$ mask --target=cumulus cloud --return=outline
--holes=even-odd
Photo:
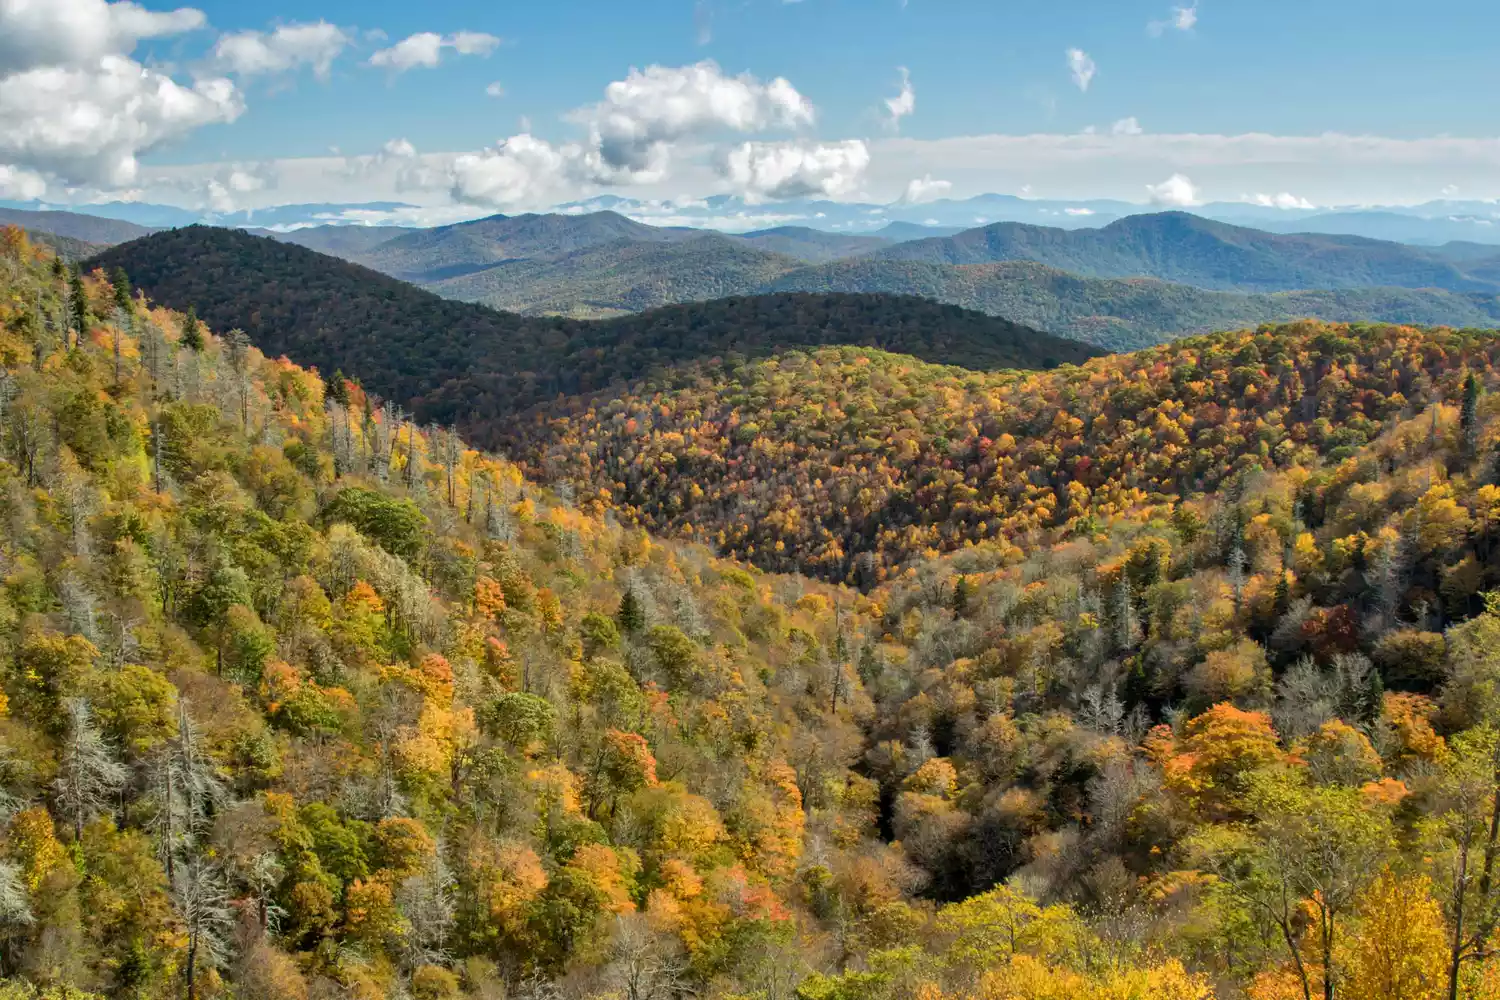
[[[246,76],[280,74],[294,71],[309,65],[317,77],[325,79],[329,76],[333,62],[353,40],[345,30],[325,21],[310,23],[297,23],[278,26],[269,32],[248,30],[221,36],[214,48],[214,63],[220,70]]]
[[[1183,174],[1174,174],[1161,184],[1147,185],[1147,190],[1152,204],[1164,207],[1190,207],[1199,204],[1199,189]]]
[[[889,123],[893,129],[899,127],[901,119],[913,113],[915,108],[915,96],[909,73],[906,67],[897,67],[902,81],[898,96],[884,100],[889,116]]]
[[[1111,128],[1111,134],[1119,136],[1138,136],[1143,134],[1143,130],[1136,117],[1128,117],[1115,122]]]
[[[45,194],[47,185],[45,179],[35,172],[11,166],[0,164],[0,198],[11,200],[28,201],[41,198]]]
[[[185,7],[170,11],[151,11],[133,2],[107,3],[103,0],[0,0],[0,75],[8,75],[46,67],[63,66],[87,67],[108,55],[129,54],[142,39],[168,36],[194,30],[207,24],[203,11]]]
[[[485,92],[487,96],[498,99],[505,96],[505,90],[503,86],[500,82],[496,81],[491,83],[486,87]]]
[[[906,189],[901,199],[904,204],[917,204],[942,197],[951,191],[952,183],[946,180],[934,180],[930,173],[920,178],[915,178],[908,182]]]
[[[1298,197],[1288,192],[1282,192],[1275,194],[1258,193],[1243,199],[1261,207],[1275,208],[1285,210],[1311,210],[1318,207],[1306,198]]]
[[[461,31],[447,36],[431,32],[423,32],[411,35],[392,46],[375,52],[368,61],[370,65],[401,73],[418,67],[433,68],[440,64],[445,50],[451,50],[460,55],[488,55],[502,42],[498,37],[482,32]]]
[[[227,78],[207,78],[185,86],[160,70],[144,67],[129,56],[141,40],[186,32],[205,25],[203,12],[190,8],[153,12],[131,2],[106,3],[101,0],[0,0],[0,163],[11,183],[33,193],[39,184],[58,179],[65,186],[126,187],[136,180],[139,154],[206,124],[231,121],[244,110],[238,91]]]
[[[724,152],[720,162],[720,174],[751,203],[816,195],[834,198],[857,191],[870,162],[869,148],[860,139],[830,143],[782,142],[745,142]]]
[[[575,147],[558,148],[525,132],[504,140],[491,149],[458,156],[451,166],[451,195],[456,201],[499,208],[538,204],[568,196],[573,190],[571,183],[576,177],[582,151]]]
[[[207,206],[213,213],[227,214],[240,210],[243,196],[264,190],[270,183],[270,177],[259,167],[245,167],[237,165],[229,168],[222,176],[211,178],[206,185]]]
[[[603,101],[573,113],[571,119],[589,128],[590,170],[601,181],[645,182],[662,178],[668,170],[672,144],[717,131],[755,133],[774,128],[794,128],[812,124],[815,117],[813,106],[783,77],[764,82],[748,74],[727,77],[716,63],[708,61],[677,68],[653,65],[643,71],[632,69],[625,79],[608,84]]]
[[[390,140],[383,145],[383,153],[389,157],[402,158],[411,158],[417,156],[415,146],[408,140],[404,138]]]
[[[1184,32],[1190,31],[1196,26],[1198,19],[1198,12],[1197,3],[1187,6],[1180,6],[1174,7],[1169,17],[1160,21],[1153,21],[1148,24],[1148,31],[1154,37],[1159,37],[1170,29]]]
[[[1074,83],[1081,91],[1086,92],[1097,72],[1097,67],[1093,59],[1081,49],[1075,48],[1067,50],[1067,62]]]

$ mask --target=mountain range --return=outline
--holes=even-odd
[[[289,355],[325,371],[359,372],[370,389],[392,399],[408,401],[424,418],[454,421],[481,435],[536,405],[563,395],[585,394],[647,374],[665,365],[724,356],[757,357],[783,350],[832,345],[866,346],[908,354],[928,362],[988,370],[1053,367],[1098,356],[1101,350],[987,315],[917,297],[790,293],[687,304],[601,322],[525,316],[446,299],[372,270],[298,246],[219,227],[191,227],[163,232],[109,249],[90,262],[111,271],[121,267],[150,298],[183,310],[191,307],[216,329],[242,329],[267,355]]]
[[[644,226],[610,211],[579,216],[501,216],[436,229],[403,231],[367,250],[334,226],[293,233],[306,244],[426,287],[442,296],[533,316],[606,318],[682,302],[785,292],[912,295],[935,299],[1113,350],[1135,349],[1183,334],[1301,318],[1472,326],[1500,326],[1500,257],[1487,257],[1478,244],[1447,251],[1345,237],[1275,235],[1174,213],[1132,217],[1097,230],[1068,231],[1005,224],[917,241],[882,243],[783,229],[740,235]],[[771,251],[767,245],[799,250],[805,259]],[[826,255],[850,248],[861,255],[827,260]]]

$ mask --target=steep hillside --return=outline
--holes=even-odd
[[[900,349],[932,361],[999,368],[1028,367],[1084,360],[1098,351],[995,318],[918,299],[875,296],[777,296],[710,302],[599,322],[527,317],[445,299],[370,270],[298,247],[230,230],[191,226],[115,248],[94,259],[100,267],[122,267],[149,295],[180,309],[192,307],[217,329],[242,328],[259,348],[331,371],[358,372],[368,388],[431,416],[441,415],[469,426],[488,425],[558,395],[597,391],[617,380],[638,378],[657,366],[735,354],[758,356],[780,348],[845,343]],[[735,253],[760,254],[716,235],[708,243]]]
[[[784,226],[775,228],[739,234],[736,238],[760,249],[794,258],[809,263],[821,263],[842,258],[860,256],[890,246],[893,240],[880,235],[861,235],[836,233],[795,226]]]
[[[1147,277],[1204,288],[1253,292],[1374,287],[1435,288],[1457,291],[1500,292],[1500,285],[1465,273],[1460,264],[1422,248],[1349,236],[1281,235],[1224,224],[1181,212],[1131,216],[1098,229],[1068,230],[1004,222],[947,237],[903,243],[874,253],[878,259],[961,265],[1026,260],[1087,277]]]
[[[626,240],[600,245],[555,258],[509,262],[428,285],[431,290],[447,297],[533,315],[567,315],[581,318],[602,317],[640,311],[672,303],[702,301],[734,295],[749,295],[781,275],[799,266],[798,260],[746,245],[736,238],[714,233],[695,234],[678,242]]]
[[[936,515],[966,536],[865,593],[751,569],[586,512],[604,498],[540,485],[439,427],[419,428],[348,381],[331,382],[90,276],[74,299],[45,258],[14,237],[0,244],[0,989],[5,1000],[324,1000],[330,998],[625,1000],[1281,1000],[1314,997],[1487,1000],[1499,980],[1500,881],[1475,876],[1498,856],[1500,672],[1500,499],[1493,335],[1309,325],[1207,338],[1051,374],[996,379],[851,348],[729,364],[734,406],[702,390],[700,420],[675,393],[629,399],[598,444],[633,443],[624,489],[675,489],[719,447],[708,426],[722,415],[756,464],[703,480],[729,510],[760,515],[772,537],[796,539],[839,495],[850,519],[868,518],[895,477],[889,539]],[[878,452],[885,460],[851,493],[845,471]],[[712,523],[726,516],[688,488],[682,500]]]
[[[660,229],[635,222],[611,211],[585,215],[531,214],[510,217],[499,215],[475,221],[407,233],[358,256],[358,262],[390,275],[416,282],[431,282],[476,271],[502,261],[555,257],[598,245],[626,241],[664,242],[684,238],[682,231]]]
[[[82,261],[99,253],[107,248],[103,245],[84,241],[47,232],[31,230],[23,230],[32,243],[46,247],[60,258],[70,263]]]
[[[83,242],[106,246],[121,243],[147,235],[154,230],[130,222],[63,211],[35,211],[0,208],[0,226],[15,225],[28,230],[47,233]]]

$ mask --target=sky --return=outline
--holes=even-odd
[[[682,205],[725,193],[764,207],[789,199],[912,203],[992,192],[1050,199],[1113,198],[1170,208],[1233,200],[1291,208],[1500,198],[1500,3],[1459,0],[1424,5],[1386,0],[570,0],[525,5],[465,0],[334,0],[204,1],[190,7],[100,0],[0,0],[0,199],[72,204],[129,199],[224,213],[286,204],[390,202],[409,207],[365,213],[367,221],[438,222],[547,207],[604,193]]]

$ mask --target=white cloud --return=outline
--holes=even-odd
[[[887,99],[884,102],[889,115],[889,124],[894,129],[899,128],[901,119],[913,113],[915,109],[915,96],[909,73],[906,67],[897,67],[902,81],[900,91],[896,97]]]
[[[411,158],[417,155],[414,145],[408,140],[404,138],[390,140],[384,144],[383,151],[386,156],[398,158]]]
[[[411,35],[392,46],[375,52],[368,61],[370,65],[401,73],[418,67],[433,68],[440,64],[444,49],[450,49],[461,55],[488,55],[502,42],[498,37],[481,32],[461,31],[455,34],[445,36],[432,32],[422,32]]]
[[[538,205],[570,196],[573,191],[572,180],[576,175],[581,152],[576,146],[559,148],[525,133],[504,140],[489,150],[456,156],[451,169],[451,195],[455,201],[498,208]]]
[[[1111,128],[1111,134],[1119,136],[1138,136],[1143,134],[1143,130],[1136,117],[1128,117],[1115,122]]]
[[[503,86],[500,82],[496,81],[491,83],[484,89],[487,96],[498,99],[505,96],[505,90]]]
[[[920,178],[915,178],[908,182],[906,189],[901,198],[902,202],[909,204],[917,204],[939,198],[947,194],[952,188],[951,182],[944,180],[934,180],[930,173]]]
[[[310,66],[316,76],[324,80],[329,76],[333,62],[353,40],[345,30],[325,21],[281,25],[268,32],[248,30],[222,36],[214,46],[214,64],[223,71],[246,76],[292,73],[303,66]]]
[[[1154,185],[1147,185],[1151,203],[1162,207],[1190,207],[1199,203],[1199,189],[1183,174],[1174,174],[1164,182]]]
[[[816,195],[833,198],[854,193],[858,188],[870,163],[868,147],[860,139],[830,143],[776,142],[746,142],[727,151],[720,160],[720,174],[751,203]]]
[[[1180,6],[1174,7],[1171,14],[1167,19],[1160,21],[1153,21],[1148,24],[1148,32],[1154,37],[1159,37],[1168,29],[1185,32],[1190,31],[1196,26],[1198,19],[1198,10],[1196,2],[1189,6]]]
[[[180,34],[206,25],[204,12],[189,7],[168,11],[150,11],[133,2],[106,3],[102,0],[0,0],[0,77],[51,66],[90,66],[107,55],[128,55],[142,39]]]
[[[1067,63],[1075,85],[1082,91],[1086,92],[1097,72],[1097,66],[1091,57],[1081,49],[1074,48],[1067,51]]]
[[[45,178],[35,172],[2,164],[0,164],[0,198],[8,200],[28,201],[41,198],[46,192],[47,186]]]
[[[1069,207],[1064,209],[1064,213],[1069,216],[1080,217],[1086,217],[1096,214],[1094,210],[1086,208],[1076,207]]]
[[[209,123],[233,121],[244,109],[238,91],[228,79],[213,78],[182,85],[160,70],[145,67],[129,57],[140,40],[191,31],[206,23],[202,12],[188,7],[159,13],[128,2],[107,4],[100,0],[0,0],[0,161],[11,178],[26,177],[25,188],[34,189],[38,178],[59,180],[64,186],[127,187],[137,178],[139,154]]]
[[[68,184],[122,187],[132,184],[138,171],[137,155],[205,125],[233,121],[244,109],[235,85],[225,79],[207,79],[185,86],[122,55],[106,55],[91,66],[48,66],[0,77],[0,164],[53,175]]]
[[[1263,207],[1291,210],[1295,209],[1310,210],[1318,207],[1306,198],[1298,197],[1288,192],[1282,192],[1274,195],[1270,194],[1258,193],[1245,199],[1251,203]]]
[[[571,119],[589,127],[590,169],[600,180],[648,181],[661,179],[667,172],[673,143],[717,131],[755,133],[774,128],[792,128],[813,124],[814,108],[784,77],[764,82],[748,74],[729,78],[712,60],[675,68],[652,65],[643,71],[632,69],[626,79],[608,84],[603,102],[574,112]]]

